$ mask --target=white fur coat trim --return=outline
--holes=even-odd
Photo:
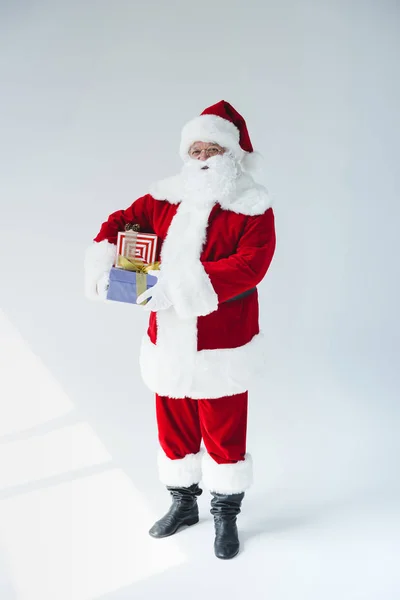
[[[97,243],[95,242],[86,250],[84,262],[85,293],[86,297],[92,300],[99,299],[97,291],[97,283],[104,274],[109,272],[115,261],[116,255],[116,245],[110,243],[106,240]]]
[[[242,172],[238,179],[236,191],[234,195],[226,197],[219,202],[223,209],[250,216],[261,215],[272,206],[271,200],[265,187],[256,183],[250,174]],[[185,199],[182,177],[178,174],[155,183],[151,185],[149,190],[154,199],[159,200],[165,200],[172,204],[177,204]]]
[[[140,353],[140,364],[143,381],[150,390],[161,395],[176,398],[211,399],[238,394],[249,390],[256,379],[264,372],[266,367],[265,342],[261,333],[257,335],[246,345],[236,348],[197,351],[197,330],[196,319],[188,320],[179,319],[172,309],[157,313],[158,327],[158,342],[154,345],[146,334],[143,338]]]
[[[236,494],[244,492],[251,487],[253,480],[253,468],[252,459],[250,454],[246,454],[244,461],[231,464],[219,464],[208,454],[204,454],[202,462],[202,477],[204,486],[208,488],[210,492],[222,494]]]
[[[189,487],[194,484],[200,482],[201,478],[201,465],[203,450],[196,454],[189,454],[184,457],[185,458],[173,460],[168,458],[162,449],[160,449],[158,455],[158,467],[160,480],[165,486],[180,487]]]
[[[168,293],[177,314],[180,318],[185,319],[206,315],[216,310],[218,306],[218,298],[208,277],[200,261],[201,252],[206,240],[206,233],[211,206],[205,206],[197,207],[185,202],[180,204],[176,213],[172,220],[162,247],[161,258],[161,270],[163,278],[168,286]]]

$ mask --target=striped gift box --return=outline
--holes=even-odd
[[[117,255],[125,257],[132,260],[138,260],[146,264],[151,264],[156,261],[157,241],[157,236],[154,234],[129,231],[123,231],[118,233],[117,244]]]

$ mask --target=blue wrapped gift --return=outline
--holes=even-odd
[[[120,268],[112,267],[110,273],[109,287],[107,293],[107,299],[110,300],[135,304],[138,296],[137,289],[138,285],[140,293],[154,286],[157,282],[157,277],[144,273],[126,270]]]

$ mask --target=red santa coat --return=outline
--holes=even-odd
[[[245,391],[264,364],[263,341],[259,326],[258,291],[234,299],[257,285],[266,274],[275,250],[274,216],[265,188],[256,184],[249,175],[242,175],[234,198],[225,198],[223,202],[210,206],[197,206],[182,200],[182,189],[179,175],[163,181],[152,187],[151,193],[139,198],[127,209],[114,212],[103,225],[95,240],[99,249],[92,281],[114,256],[117,233],[125,228],[126,222],[139,223],[141,231],[156,233],[160,240],[159,256],[173,306],[169,309],[150,313],[149,326],[141,346],[140,363],[143,379],[151,390],[161,395],[177,398],[189,397],[194,399],[213,398],[232,395]]]

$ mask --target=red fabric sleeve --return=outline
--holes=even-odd
[[[218,297],[218,302],[223,302],[257,285],[264,277],[273,258],[276,242],[273,210],[271,208],[261,215],[249,217],[235,253],[226,258],[215,261],[202,261],[203,266]]]
[[[153,232],[149,211],[149,199],[152,198],[148,195],[138,198],[129,208],[112,213],[102,225],[100,231],[94,239],[95,242],[100,242],[107,239],[109,243],[117,244],[117,233],[124,230],[127,223],[136,223],[140,225],[140,230],[147,233]]]

